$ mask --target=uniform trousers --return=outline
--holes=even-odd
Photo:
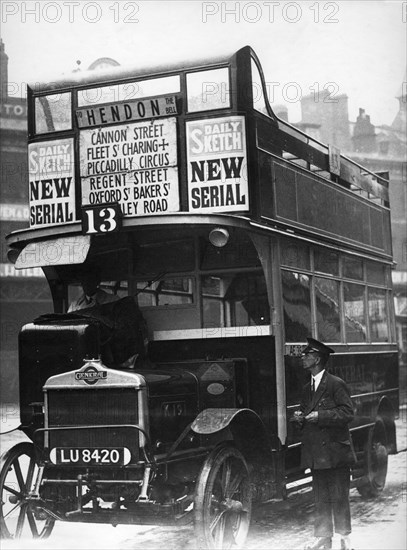
[[[313,491],[315,506],[315,514],[314,531],[315,537],[332,537],[334,532],[338,533],[344,536],[351,534],[351,522],[349,496],[350,484],[350,466],[328,469],[312,469],[313,487]]]

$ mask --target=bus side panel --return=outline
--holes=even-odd
[[[384,397],[390,401],[394,414],[398,416],[399,404],[398,381],[398,357],[397,352],[385,352],[381,353],[363,353],[351,355],[343,355],[337,354],[331,357],[331,373],[345,380],[350,389],[355,409],[355,418],[351,427],[360,426],[366,423],[375,421],[380,401]]]
[[[375,422],[377,416],[382,416],[387,423],[389,449],[397,447],[391,427],[394,418],[399,411],[398,372],[398,357],[397,352],[390,352],[378,353],[335,354],[331,356],[327,367],[330,373],[344,380],[347,384],[351,392],[355,417],[349,428],[366,427],[355,431],[352,435],[356,450],[363,449],[371,424]],[[303,386],[308,380],[307,374],[303,370],[300,357],[286,356],[287,421],[293,414],[298,408]],[[288,448],[285,459],[287,477],[299,475],[300,469],[301,449],[300,440],[300,431],[296,428],[295,424],[288,421],[287,426],[288,433],[287,442]]]
[[[382,399],[387,399],[396,416],[398,415],[399,405],[398,380],[398,359],[397,352],[381,352],[383,353],[337,354],[331,356],[327,367],[329,372],[342,379],[346,382],[351,392],[355,413],[355,418],[350,427],[357,427],[374,422]],[[301,398],[302,388],[308,379],[302,368],[300,357],[286,356],[287,415],[289,419],[297,408]],[[288,422],[288,444],[297,443],[299,439],[299,433],[294,428],[292,423]]]
[[[159,341],[149,343],[149,355],[152,362],[186,361],[194,359],[207,359],[212,360],[246,358],[248,363],[248,394],[245,406],[255,411],[261,418],[271,435],[277,433],[276,401],[275,366],[275,339],[271,336],[255,336],[251,337],[237,337],[194,339]]]

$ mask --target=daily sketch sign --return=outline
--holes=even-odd
[[[124,217],[130,217],[160,214],[179,211],[179,193],[177,159],[176,118],[169,118],[94,129],[82,130],[80,134],[80,168],[82,187],[82,205],[100,205],[108,203],[119,203]]]
[[[245,130],[245,121],[243,116],[233,116],[187,122],[188,185],[189,203],[189,210],[193,212],[210,212],[245,211],[249,208]]]
[[[35,228],[68,223],[75,221],[75,191],[73,138],[48,141],[29,145],[29,194],[30,226]]]

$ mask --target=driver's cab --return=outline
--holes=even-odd
[[[45,269],[53,294],[56,312],[67,313],[70,305],[81,295],[80,274],[89,262],[100,267],[100,289],[119,300],[129,296],[133,300],[146,322],[149,341],[171,339],[177,337],[177,331],[182,331],[183,337],[197,337],[227,328],[238,327],[248,330],[252,327],[270,327],[270,311],[266,280],[260,258],[258,247],[262,248],[262,241],[257,239],[255,244],[247,232],[237,228],[222,228],[211,226],[192,226],[188,232],[183,226],[141,230],[94,238],[84,262],[79,264],[50,267]]]

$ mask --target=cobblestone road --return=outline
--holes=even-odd
[[[389,467],[386,488],[377,500],[363,500],[355,489],[351,489],[351,506],[353,525],[352,543],[355,550],[405,550],[407,546],[406,528],[407,506],[406,419],[404,410],[397,426],[399,455],[389,456]],[[71,524],[57,523],[51,537],[46,541],[21,540],[17,541],[2,541],[0,550],[15,549],[40,550],[69,549],[172,550],[191,550],[195,548],[192,529],[188,527],[177,529],[171,528],[119,526]],[[311,491],[304,488],[301,492],[293,494],[284,502],[265,504],[255,510],[245,550],[266,550],[270,549],[299,550],[312,535],[313,508]],[[16,441],[16,436],[2,436],[2,451]],[[334,548],[340,548],[339,540],[334,539]]]

